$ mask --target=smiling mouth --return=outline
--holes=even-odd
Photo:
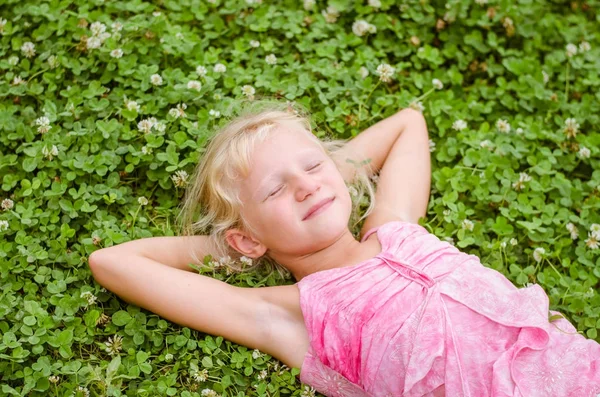
[[[335,199],[335,197],[326,202],[320,207],[318,208],[305,218],[302,220],[307,220],[319,214],[324,211],[332,204]]]

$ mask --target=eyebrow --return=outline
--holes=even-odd
[[[268,181],[276,179],[282,175],[284,173],[281,171],[276,171],[278,172],[273,172],[269,174],[259,182],[258,187],[255,192],[255,195],[258,196],[264,186]],[[310,148],[302,150],[298,151],[299,156],[298,157],[302,156],[307,153],[323,154],[322,151],[317,148]]]

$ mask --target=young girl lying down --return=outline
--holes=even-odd
[[[592,396],[600,394],[600,344],[579,334],[567,319],[555,315],[550,322],[548,297],[538,284],[518,289],[499,272],[482,265],[479,258],[465,253],[430,233],[417,222],[425,216],[430,190],[430,166],[428,134],[423,115],[411,109],[404,109],[369,128],[342,146],[339,141],[322,141],[313,134],[308,116],[277,102],[257,111],[244,113],[219,130],[207,146],[186,193],[183,212],[189,236],[145,238],[98,250],[90,258],[90,266],[96,281],[120,297],[176,323],[267,353],[285,364],[300,369],[300,380],[327,396],[527,396]],[[205,255],[271,261],[287,270],[296,278],[296,284],[257,288],[241,288],[190,271],[192,262],[199,264]],[[372,197],[358,241],[349,229],[358,205],[356,185]],[[376,193],[368,179],[379,173]],[[199,218],[191,218],[198,204],[202,211]]]

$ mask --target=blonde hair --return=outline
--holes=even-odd
[[[230,247],[225,238],[225,233],[228,229],[237,228],[246,231],[252,231],[252,227],[241,216],[242,203],[234,181],[240,177],[245,178],[250,171],[253,148],[267,138],[271,130],[281,122],[288,121],[296,122],[310,133],[311,138],[315,140],[340,169],[341,161],[348,161],[335,156],[348,140],[326,138],[322,140],[314,135],[309,114],[304,108],[295,103],[284,103],[278,100],[263,99],[250,102],[242,101],[237,116],[216,130],[204,151],[202,157],[190,178],[190,183],[186,189],[178,219],[180,219],[180,235],[189,236],[208,233],[210,250],[222,259],[227,258],[222,264],[236,272],[251,271],[263,264],[274,266],[282,277],[289,277],[289,271],[266,254],[256,260],[249,266],[237,266],[234,260],[227,260],[233,257],[239,260],[241,254]],[[358,223],[372,212],[375,204],[375,191],[373,183],[363,167],[358,167],[349,185],[352,201],[352,211],[348,226],[351,231]],[[370,202],[364,216],[359,216],[361,206]],[[198,263],[202,262],[192,249],[191,254]],[[196,213],[199,206],[201,211],[196,219]],[[369,200],[365,202],[365,192]]]

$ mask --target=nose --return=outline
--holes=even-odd
[[[316,180],[314,176],[303,174],[295,177],[295,190],[296,200],[303,201],[308,195],[312,194],[320,189],[320,183]]]

